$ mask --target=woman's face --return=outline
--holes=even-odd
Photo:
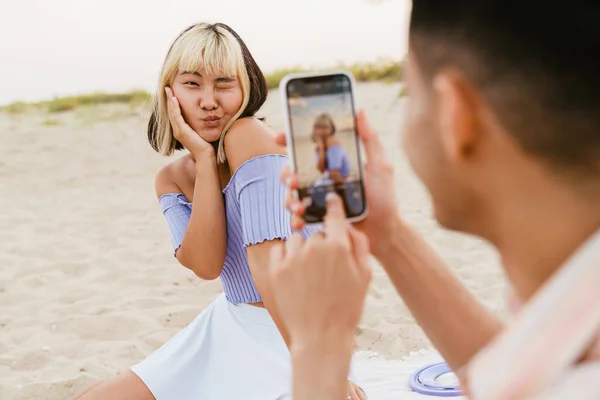
[[[218,140],[225,126],[235,115],[239,110],[243,101],[243,92],[237,76],[223,76],[206,74],[202,69],[197,71],[179,71],[172,85],[172,89],[180,104],[183,117],[190,127],[203,139],[208,142],[214,142]]]
[[[333,129],[331,124],[324,121],[322,122],[316,123],[314,126],[313,135],[315,140],[324,140],[331,136],[333,132]]]

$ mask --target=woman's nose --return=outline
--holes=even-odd
[[[216,99],[213,92],[212,88],[205,88],[207,89],[203,90],[199,101],[199,104],[202,109],[207,111],[211,111],[217,108],[218,106]]]

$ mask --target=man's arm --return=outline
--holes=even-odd
[[[321,399],[325,400],[344,399],[347,394],[347,378],[353,346],[352,336],[349,340],[343,340],[339,337],[333,337],[325,333],[319,340],[309,343],[297,343],[291,347],[293,394],[293,400],[306,400]]]
[[[477,301],[420,235],[399,219],[388,246],[382,249],[375,255],[385,269],[396,289],[421,327],[449,365],[456,370],[464,365],[502,329],[502,324],[493,314]]]
[[[398,213],[398,201],[394,184],[393,168],[380,139],[370,126],[364,112],[360,112],[357,118],[357,128],[366,153],[368,163],[364,183],[369,209],[367,218],[354,225],[369,237],[372,253],[384,267],[392,282],[421,327],[452,368],[456,370],[464,365],[502,329],[501,322],[474,298],[420,235],[404,223]],[[285,202],[293,214],[292,225],[297,230],[304,225],[302,204],[290,194]],[[281,178],[291,190],[298,188],[299,179],[287,166],[282,172]],[[277,138],[279,144],[285,144],[285,134]]]

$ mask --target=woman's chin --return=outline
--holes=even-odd
[[[220,137],[221,131],[220,127],[218,128],[209,128],[211,129],[203,128],[202,130],[198,131],[197,132],[200,137],[205,141],[211,143],[216,142],[218,141]]]

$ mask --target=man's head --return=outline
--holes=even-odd
[[[555,8],[546,3],[490,0],[480,1],[413,0],[410,28],[410,46],[407,68],[409,105],[404,145],[414,169],[430,191],[438,220],[449,228],[474,231],[478,214],[487,208],[491,195],[497,198],[502,189],[520,187],[514,182],[538,176],[547,176],[575,189],[600,185],[600,7],[595,2],[574,2]]]

